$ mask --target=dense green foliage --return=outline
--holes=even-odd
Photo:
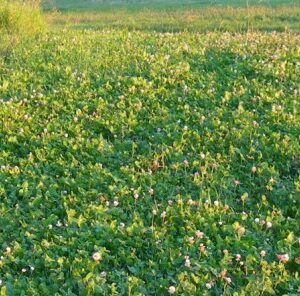
[[[300,6],[293,1],[249,1],[250,7],[243,7],[248,1],[113,1],[43,1],[44,9],[77,10],[69,13],[47,12],[47,20],[56,26],[54,30],[37,35],[44,26],[37,1],[0,1],[0,50],[10,43],[0,58],[0,295],[296,295],[300,294],[300,101],[300,37]],[[91,28],[100,30],[58,30],[66,25],[72,28]],[[259,31],[285,31],[264,33]],[[229,3],[236,7],[225,7]]]
[[[299,295],[300,205],[300,98],[299,35],[286,33],[221,34],[132,32],[106,30],[101,32],[91,31],[62,31],[44,34],[15,47],[10,54],[0,60],[0,211],[1,247],[0,276],[3,295],[53,295],[165,295],[169,293],[180,295]]]

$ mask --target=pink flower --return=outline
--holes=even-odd
[[[277,257],[280,262],[285,263],[289,261],[289,255],[287,254],[278,254]]]
[[[227,284],[231,284],[232,281],[230,277],[226,277],[224,278]]]
[[[189,237],[188,240],[189,243],[192,244],[194,243],[194,237]]]
[[[294,260],[294,263],[298,265],[300,264],[300,257],[296,257]]]
[[[240,227],[238,230],[238,234],[241,235],[245,234],[246,230],[244,227]]]
[[[229,210],[230,206],[229,208],[229,205],[226,204],[224,205],[224,209],[225,211]]]
[[[193,174],[194,178],[195,178],[199,176],[199,172],[197,171]]]
[[[205,252],[205,248],[206,249],[205,245],[201,243],[199,246],[199,250],[201,253]]]
[[[198,239],[202,239],[204,237],[204,233],[199,230],[198,229],[195,233],[195,234]]]

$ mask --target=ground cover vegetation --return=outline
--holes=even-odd
[[[300,283],[300,179],[299,175],[300,159],[300,38],[296,31],[272,32],[262,29],[230,32],[208,31],[204,34],[195,30],[151,30],[146,26],[138,30],[126,27],[77,30],[49,24],[48,29],[22,38],[2,54],[0,60],[0,286],[1,295],[286,295],[298,295]],[[153,14],[167,13],[152,9]]]

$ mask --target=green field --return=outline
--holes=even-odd
[[[114,1],[106,0],[44,0],[43,5],[45,9],[56,8],[60,10],[72,10],[70,11],[79,10],[93,10],[91,11],[118,8],[123,8],[133,10],[148,8],[161,9],[177,9],[213,7],[224,7],[228,6],[233,7],[246,7],[248,3],[249,6],[266,6],[273,7],[285,5],[295,5],[300,3],[296,0],[227,0],[185,0],[181,1],[177,0],[167,0],[163,1],[159,0],[116,0]]]
[[[236,0],[234,8],[223,1],[201,1],[186,8],[174,2],[147,2],[145,7],[136,3],[108,5],[90,1],[56,1],[60,12],[44,9],[44,17],[48,23],[42,33],[24,21],[24,27],[19,30],[20,23],[10,21],[7,3],[0,1],[0,295],[56,295],[130,295],[239,296],[300,295],[300,50],[299,23],[300,7],[277,1],[277,5],[259,5],[246,8]]]
[[[78,29],[95,29],[99,30],[108,29],[149,31],[170,32],[190,31],[197,32],[225,31],[228,32],[243,32],[251,30],[274,31],[287,31],[300,32],[300,3],[296,4],[296,1],[249,1],[248,6],[246,6],[247,1],[163,1],[148,1],[144,2],[134,1],[117,1],[110,4],[97,1],[60,1],[48,3],[44,3],[44,8],[47,13],[47,19],[54,27]]]

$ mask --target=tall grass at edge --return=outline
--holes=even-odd
[[[13,43],[17,41],[26,37],[31,36],[40,32],[45,28],[45,24],[43,16],[40,7],[40,0],[0,0],[0,50]]]

